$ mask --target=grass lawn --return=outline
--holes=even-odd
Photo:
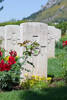
[[[28,90],[24,91],[22,90],[18,91],[14,91],[10,92],[0,93],[0,100],[67,100],[67,87],[60,87],[58,88],[45,88],[41,90],[40,89],[36,90]]]
[[[64,73],[67,65],[67,52],[63,49],[56,49],[56,57],[54,58],[50,58],[48,61],[48,74],[50,75],[54,75],[54,77],[60,78],[59,77],[63,78],[64,77]]]
[[[67,47],[65,51],[65,48],[61,49],[59,48],[55,48],[55,58],[52,58],[48,59],[48,74],[50,75],[54,75],[54,77],[59,78],[59,77],[63,78],[64,76],[65,71],[67,68]],[[61,41],[66,41],[67,39],[67,35],[64,35],[61,39]]]

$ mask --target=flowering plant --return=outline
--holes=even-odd
[[[44,76],[33,75],[29,77],[30,76],[26,73],[25,72],[25,77],[26,77],[25,81],[21,82],[20,84],[23,89],[28,89],[36,87],[37,88],[43,88],[48,86],[48,83],[49,85],[52,79],[51,77],[44,78],[46,77]]]
[[[67,46],[67,41],[63,41],[63,47]]]
[[[5,55],[3,58],[3,54],[4,52],[2,48],[0,50],[0,71],[9,71],[11,69],[12,65],[16,63],[15,58],[17,54],[16,51],[11,51],[9,52],[10,56],[9,55],[8,61],[5,61]]]
[[[33,42],[29,41],[25,40],[27,41],[22,42],[24,43],[19,43],[21,47],[22,45],[25,49],[23,53],[23,55],[20,55],[23,57],[17,57],[17,52],[12,50],[9,52],[9,55],[5,56],[5,50],[1,48],[0,49],[0,89],[5,89],[9,90],[12,89],[13,85],[19,84],[20,78],[20,70],[21,68],[23,69],[25,68],[21,67],[21,66],[26,63],[31,64],[33,66],[34,66],[33,63],[32,64],[29,60],[28,62],[28,57],[34,55],[35,55],[35,56],[39,54],[39,47],[38,49],[39,45],[37,42]],[[24,60],[20,63],[20,59]],[[28,71],[29,70],[25,69],[26,70]]]
[[[5,56],[5,50],[2,48],[0,48],[0,89],[7,89],[8,90],[12,88],[12,84],[17,83],[19,83],[20,67],[18,61],[18,59],[16,59],[17,54],[16,51],[11,50],[9,53],[9,56]],[[16,64],[16,65],[15,66],[15,64]]]

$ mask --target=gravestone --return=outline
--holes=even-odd
[[[55,39],[55,41],[59,41],[61,37],[61,30],[57,28],[56,28],[53,26],[48,26],[48,30],[50,34],[51,33]]]
[[[55,57],[55,35],[54,31],[55,31],[54,27],[50,26],[48,26],[48,58]]]
[[[4,48],[5,46],[5,34],[4,27],[1,26],[0,29],[0,47]]]
[[[61,38],[61,30],[56,28],[55,29],[55,33],[56,37],[55,40],[56,42],[60,40]]]
[[[34,68],[30,65],[27,64],[23,66],[26,67],[24,68],[30,69],[31,72],[29,72],[28,73],[30,75],[34,75],[43,76],[47,77],[47,41],[48,37],[47,39],[48,33],[48,26],[46,24],[35,22],[30,22],[26,23],[22,23],[20,26],[20,31],[22,34],[22,39],[23,41],[27,40],[34,41],[38,42],[40,45],[40,50],[41,48],[40,53],[38,56],[34,56],[31,58],[29,58],[30,62],[31,60],[35,66],[35,68]],[[27,72],[26,71],[22,71],[21,77],[24,77],[24,74],[27,73]]]
[[[53,26],[48,26],[48,58],[55,57],[55,42],[59,41],[61,37],[61,30],[58,29]]]
[[[17,44],[23,41],[22,40],[20,32],[20,27],[17,25],[8,25],[6,26],[5,27],[5,49],[7,52],[11,50],[15,50],[17,52],[18,56],[19,56],[23,55],[21,54],[21,50],[22,48]],[[6,54],[7,54],[7,53],[6,52]]]

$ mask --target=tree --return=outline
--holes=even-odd
[[[2,5],[0,8],[0,12],[3,8],[3,7]],[[1,3],[5,0],[0,0],[0,4]]]

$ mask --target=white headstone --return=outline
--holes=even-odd
[[[55,42],[60,40],[61,36],[61,30],[58,29],[53,26],[48,26],[48,58],[53,57],[55,57]]]
[[[22,35],[23,41],[28,40],[32,41],[36,41],[40,44],[41,48],[41,51],[39,55],[38,56],[34,56],[30,59],[28,60],[32,61],[35,66],[35,68],[31,67],[33,66],[28,65],[28,64],[24,66],[26,68],[31,70],[31,72],[27,74],[34,75],[43,76],[47,77],[47,41],[48,37],[47,39],[48,33],[48,26],[47,25],[43,23],[33,22],[29,22],[27,23],[22,23],[20,26],[20,32],[22,32]],[[22,71],[21,77],[23,77],[25,72],[26,73],[27,73],[25,70],[23,73]]]
[[[9,25],[5,26],[5,50],[8,51],[13,50],[17,51],[18,56],[19,56],[23,55],[21,53],[21,47],[19,47],[18,43],[22,42],[22,38],[20,37],[22,37],[20,33],[20,27],[17,25]]]
[[[0,27],[0,47],[4,48],[5,46],[5,34],[4,27]]]
[[[61,30],[56,28],[55,29],[56,39],[55,37],[56,42],[60,40],[61,38]]]
[[[48,26],[48,58],[55,57],[55,36],[54,29],[55,31],[54,27],[50,26]]]
[[[56,28],[53,26],[48,26],[49,34],[51,31],[51,33],[55,39],[55,41],[59,41],[61,37],[61,30],[57,28]]]

